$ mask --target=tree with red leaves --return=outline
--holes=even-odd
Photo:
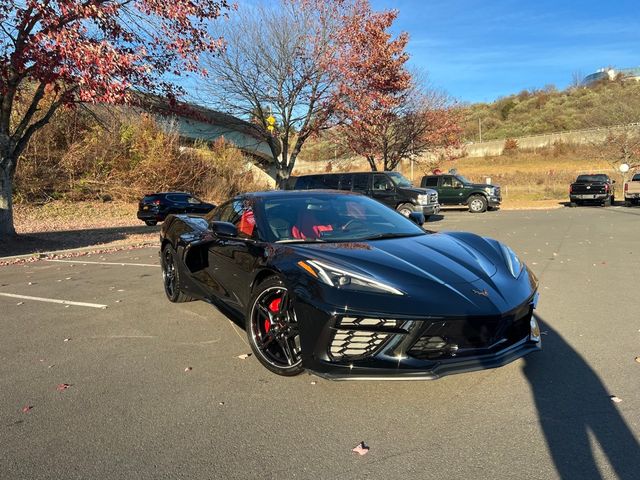
[[[420,80],[406,69],[408,55],[405,51],[408,40],[407,34],[402,33],[394,39],[388,31],[397,17],[397,11],[373,12],[366,0],[358,0],[355,14],[344,23],[339,37],[343,44],[334,62],[339,82],[335,95],[334,113],[339,121],[340,136],[348,148],[367,159],[373,172],[380,166],[385,170],[393,170],[403,158],[411,158],[437,146],[450,147],[458,143],[460,129],[458,116],[447,96],[429,88],[425,88]]]
[[[72,106],[81,102],[129,103],[132,90],[172,97],[181,90],[167,80],[165,76],[200,71],[198,59],[201,53],[218,51],[223,41],[208,34],[208,22],[226,14],[233,6],[226,0],[0,0],[0,240],[15,236],[12,207],[12,185],[18,159],[32,135],[47,123],[59,108]]]

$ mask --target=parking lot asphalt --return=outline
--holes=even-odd
[[[543,350],[498,369],[417,382],[331,382],[306,374],[287,379],[269,373],[253,358],[237,358],[250,351],[243,331],[217,309],[202,302],[171,304],[164,298],[156,249],[152,248],[0,268],[0,479],[91,479],[238,478],[389,479],[518,478],[541,479],[640,478],[640,364],[634,360],[640,356],[640,209],[595,207],[538,211],[501,211],[478,214],[447,210],[441,220],[427,223],[432,230],[466,230],[496,238],[509,244],[539,277],[541,295],[538,313],[542,321]],[[350,450],[362,440],[371,448],[366,456],[358,456]],[[51,303],[42,299],[88,304]]]

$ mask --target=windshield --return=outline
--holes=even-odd
[[[420,235],[426,232],[400,214],[376,201],[364,196],[355,195],[325,194],[311,194],[307,196],[286,196],[266,199],[262,206],[263,224],[266,228],[269,240],[282,243],[289,242],[346,242]]]
[[[632,179],[632,181],[640,181],[640,174],[635,174]]]
[[[401,174],[397,172],[387,172],[387,173],[392,180],[395,185],[399,187],[409,187],[409,188],[413,187],[412,183],[405,177]]]
[[[474,182],[472,182],[468,179],[462,175],[459,175],[459,174],[455,176],[464,184],[471,184]]]

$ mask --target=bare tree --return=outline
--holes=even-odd
[[[203,90],[207,96],[206,102],[216,108],[251,121],[256,131],[269,145],[277,171],[277,181],[280,186],[290,175],[301,148],[310,135],[326,127],[330,112],[329,100],[333,79],[326,62],[331,58],[334,46],[333,37],[343,2],[324,2],[320,0],[282,0],[276,7],[259,6],[254,8],[243,6],[234,20],[224,24],[221,32],[226,42],[226,49],[223,53],[210,56],[207,61],[210,77]]]

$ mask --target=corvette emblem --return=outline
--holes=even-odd
[[[489,292],[485,289],[481,290],[475,290],[474,288],[473,292],[474,294],[482,296],[487,297],[489,296]]]

